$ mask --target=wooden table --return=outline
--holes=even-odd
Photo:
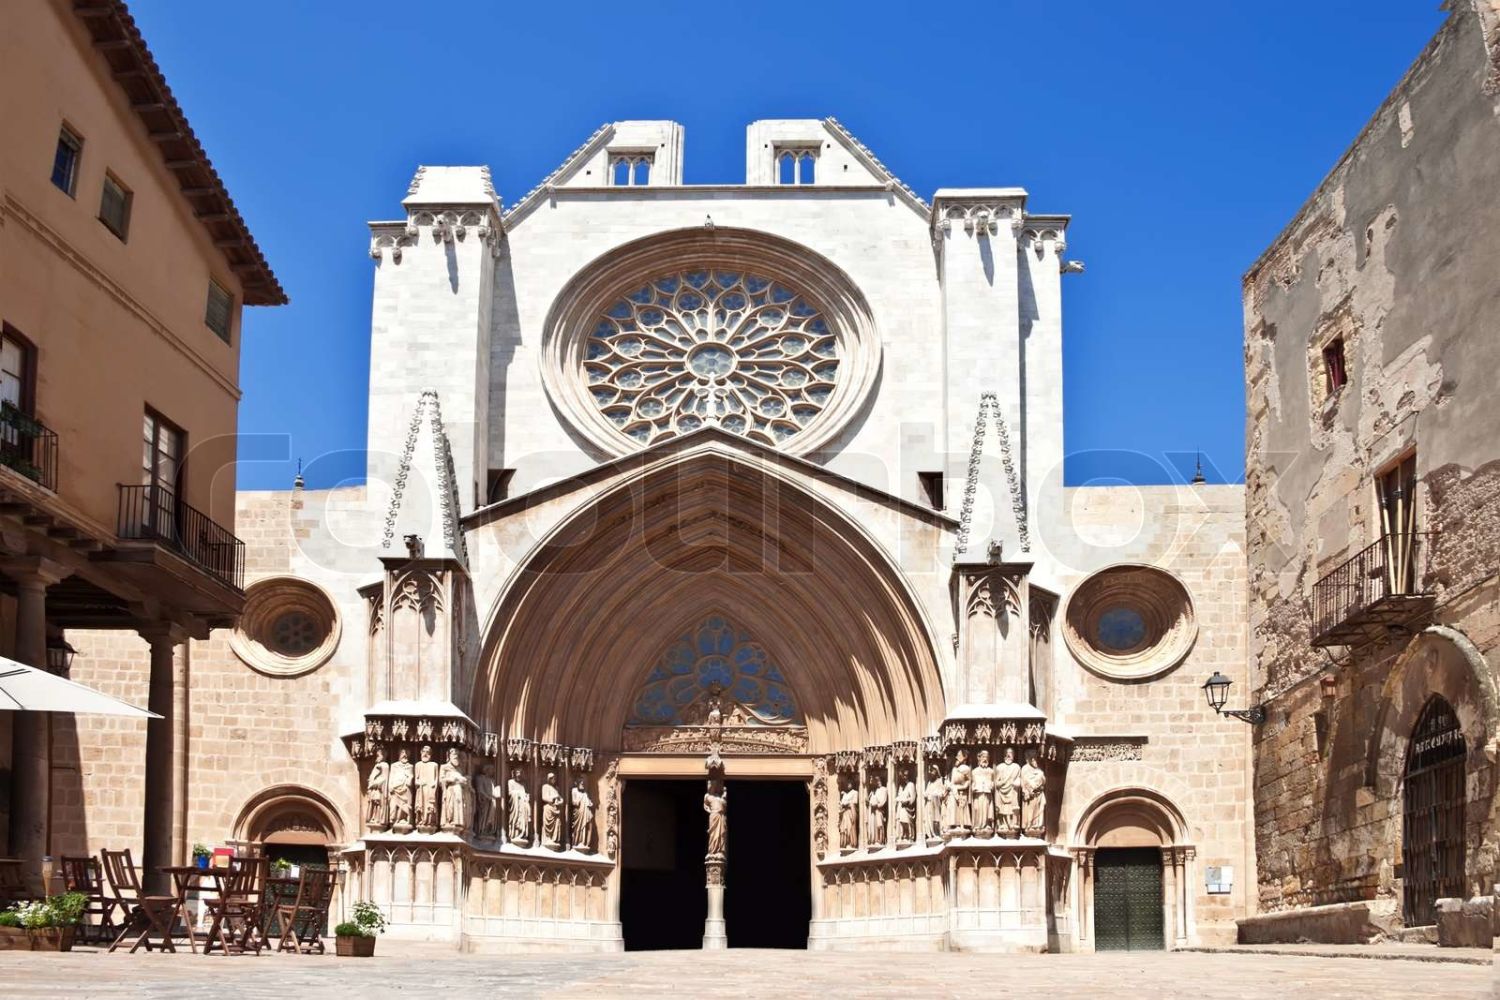
[[[197,952],[194,926],[186,915],[186,906],[189,892],[196,888],[202,888],[202,883],[207,879],[214,882],[209,891],[219,891],[220,886],[214,868],[200,868],[195,865],[181,865],[179,866],[163,866],[159,870],[172,878],[176,897],[172,925],[180,918],[183,922],[186,937],[192,951]]]

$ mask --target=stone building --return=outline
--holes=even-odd
[[[188,727],[177,806],[188,841],[239,844],[343,867],[345,897],[377,900],[400,935],[478,949],[762,945],[856,948],[1043,950],[1170,946],[1231,939],[1254,886],[1248,807],[1249,728],[1211,712],[1199,687],[1216,670],[1247,687],[1242,489],[1228,486],[1072,489],[1063,485],[1061,310],[1068,217],[1030,212],[1021,188],[945,189],[924,201],[834,119],[759,121],[748,126],[744,184],[683,185],[683,127],[659,120],[605,124],[534,190],[504,209],[484,167],[420,167],[394,219],[369,226],[374,275],[367,486],[240,495],[237,522],[247,545],[246,608],[236,630],[186,649]],[[130,780],[110,772],[86,790],[77,850],[130,840]],[[138,642],[121,637],[81,653],[75,672],[128,698],[139,693]],[[119,731],[81,724],[80,767],[87,776],[118,752]]]
[[[1435,900],[1489,892],[1496,879],[1496,751],[1500,721],[1493,664],[1500,633],[1496,568],[1500,547],[1500,472],[1495,461],[1500,422],[1490,376],[1500,362],[1499,208],[1493,195],[1500,182],[1500,9],[1492,0],[1452,4],[1446,22],[1341,160],[1243,280],[1248,380],[1247,483],[1251,646],[1260,698],[1269,712],[1255,742],[1255,819],[1261,916],[1245,926],[1251,937],[1366,938],[1378,930],[1432,924]]]
[[[138,853],[154,869],[174,857],[173,756],[187,735],[173,709],[187,698],[173,651],[235,621],[243,605],[243,550],[233,535],[241,306],[279,304],[287,300],[123,5],[113,0],[17,0],[0,5],[0,447],[0,652],[31,664],[67,671],[69,629],[77,644],[124,629],[141,652],[121,667],[121,681],[164,719],[100,727],[68,716],[0,711],[0,854],[21,857],[35,879],[45,856],[85,835],[78,757],[80,732],[106,734],[93,797],[120,805]],[[129,797],[109,785],[110,773],[133,775]]]

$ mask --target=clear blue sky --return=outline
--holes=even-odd
[[[665,117],[685,124],[688,183],[742,181],[744,126],[755,118],[837,116],[924,198],[941,186],[1022,185],[1033,211],[1072,213],[1069,252],[1089,269],[1064,283],[1067,481],[1168,482],[1191,474],[1193,450],[1201,448],[1211,481],[1243,479],[1242,273],[1294,214],[1444,19],[1435,0],[903,4],[803,1],[796,4],[383,2],[132,0],[131,7],[168,80],[293,302],[286,307],[245,311],[240,487],[286,488],[301,455],[312,487],[362,478],[372,269],[365,221],[393,217],[417,163],[488,163],[506,203],[521,197],[603,121]]]

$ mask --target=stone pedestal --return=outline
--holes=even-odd
[[[724,861],[722,856],[710,856],[705,861],[707,905],[707,913],[703,941],[703,950],[721,950],[727,948],[727,938],[723,904],[724,894]]]

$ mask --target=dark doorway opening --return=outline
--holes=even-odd
[[[806,949],[811,913],[810,833],[807,789],[801,782],[765,780],[727,781],[729,821],[725,879],[725,919],[729,947]]]
[[[1162,859],[1160,848],[1100,848],[1095,855],[1094,909],[1095,950],[1160,950],[1165,947],[1162,884]]]
[[[1436,921],[1436,901],[1441,898],[1466,896],[1465,851],[1466,744],[1457,716],[1449,702],[1434,694],[1425,706],[1411,737],[1403,777],[1403,921],[1409,927],[1433,925]]]
[[[707,911],[704,864],[707,841],[707,824],[703,808],[704,780],[628,780],[625,784],[622,818],[620,913],[625,950],[696,949],[701,947]],[[731,818],[735,803],[730,797]]]

